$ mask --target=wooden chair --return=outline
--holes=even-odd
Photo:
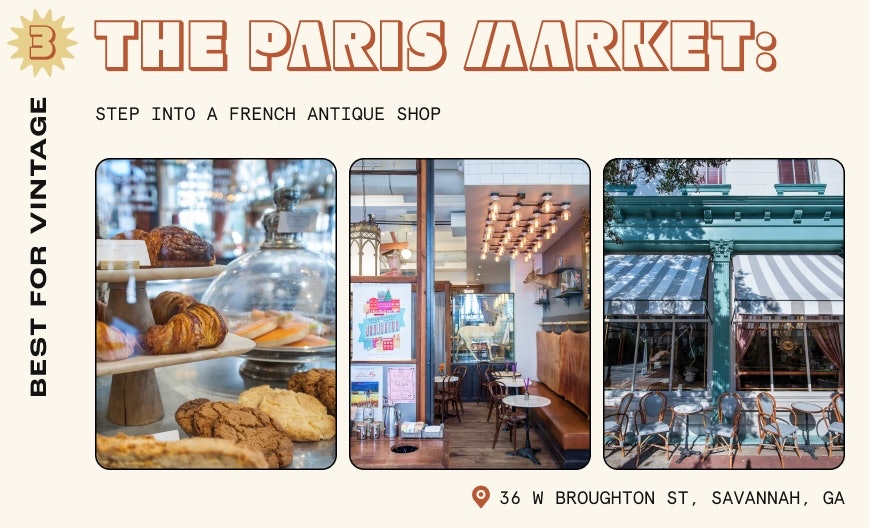
[[[772,439],[779,456],[782,468],[784,468],[783,451],[789,438],[791,438],[793,447],[798,457],[801,457],[797,439],[798,428],[796,413],[790,409],[778,408],[774,396],[766,391],[756,395],[756,404],[758,412],[758,432],[760,440],[756,453],[760,453],[768,437]],[[777,411],[785,411],[790,412],[791,418],[790,422],[778,416]]]
[[[616,440],[623,456],[625,456],[624,442],[628,427],[628,409],[633,398],[633,394],[629,391],[621,399],[617,409],[617,412],[604,417],[604,427],[605,445],[611,440]]]
[[[435,392],[434,399],[434,403],[440,411],[441,419],[441,423],[445,422],[450,415],[451,408],[461,423],[460,408],[460,381],[458,376],[452,375],[447,378],[442,384],[442,389]]]
[[[734,456],[741,450],[739,439],[739,429],[742,412],[742,401],[739,395],[733,392],[722,393],[718,400],[716,411],[716,419],[706,428],[704,450],[701,458],[705,459],[711,451],[721,444],[726,445],[729,458],[729,468],[733,467]],[[708,440],[713,437],[713,445],[708,450]],[[733,451],[733,446],[736,442],[737,449]]]
[[[464,407],[462,397],[462,389],[464,386],[465,379],[467,375],[468,367],[464,365],[458,365],[453,367],[453,375],[459,377],[458,384],[458,392],[457,399],[461,412],[464,413]]]
[[[649,446],[664,450],[667,457],[670,458],[669,445],[669,437],[674,417],[672,413],[669,421],[665,422],[665,414],[668,409],[666,395],[659,391],[652,391],[644,394],[640,399],[638,412],[634,415],[637,441],[636,468],[645,447],[645,438],[661,438],[664,442],[664,446],[654,443],[647,444]]]
[[[491,380],[489,374],[491,365],[487,362],[479,362],[476,367],[479,379],[477,399],[478,405],[481,401],[482,396],[485,400],[489,399],[489,394],[488,385]]]
[[[826,424],[828,437],[827,446],[828,456],[831,456],[835,440],[839,439],[844,441],[845,427],[845,397],[844,393],[837,393],[832,398],[831,402],[823,411],[823,418]]]
[[[514,410],[511,406],[507,405],[503,402],[503,398],[507,395],[507,389],[505,385],[499,381],[492,381],[489,385],[489,389],[491,401],[495,402],[495,413],[496,419],[494,440],[493,441],[493,449],[495,448],[501,429],[505,426],[509,428],[515,451],[517,450],[517,431],[525,417],[524,413]]]

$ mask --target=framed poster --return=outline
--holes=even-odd
[[[412,292],[410,284],[359,283],[353,285],[352,296],[353,300],[352,315],[353,320],[352,361],[357,362],[411,360],[413,355],[411,327],[408,320],[411,313],[408,309],[412,301]]]
[[[387,396],[391,403],[416,403],[416,367],[391,367],[387,369]]]
[[[379,366],[352,366],[350,374],[350,389],[351,417],[355,417],[357,409],[361,409],[368,406],[373,408],[374,420],[378,421],[382,419],[382,399],[383,367]]]

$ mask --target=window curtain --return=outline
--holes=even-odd
[[[844,360],[842,346],[839,335],[839,329],[837,324],[824,324],[822,325],[812,324],[809,329],[813,337],[825,356],[840,370],[841,386],[842,382]]]
[[[761,324],[757,323],[738,323],[735,330],[737,349],[737,364],[740,364],[754,338],[761,328]]]

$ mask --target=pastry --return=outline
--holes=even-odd
[[[298,392],[302,392],[317,398],[326,408],[329,415],[336,416],[337,405],[336,390],[337,383],[336,378],[336,373],[335,369],[316,368],[292,374],[288,381],[287,389]]]
[[[153,355],[174,354],[192,352],[198,349],[203,339],[202,323],[198,317],[188,312],[182,312],[170,318],[165,324],[151,326],[142,336],[140,341],[144,350]]]
[[[278,317],[272,317],[266,318],[264,317],[247,322],[237,327],[234,331],[235,334],[250,339],[254,339],[263,335],[277,328],[278,326]]]
[[[291,321],[253,339],[258,346],[267,347],[276,347],[291,344],[306,337],[310,330],[310,324],[303,322],[295,322]]]
[[[302,442],[309,442],[330,439],[336,435],[336,422],[335,417],[328,414],[325,406],[316,398],[307,394],[286,389],[274,388],[267,385],[261,385],[242,392],[239,397],[240,406],[254,407],[270,415],[289,435],[293,441]]]
[[[155,297],[150,300],[150,304],[155,324],[164,324],[173,316],[183,311],[193,304],[197,302],[196,298],[192,296],[178,292],[170,291],[163,291]]]
[[[258,410],[245,407],[240,407],[223,412],[214,423],[214,436],[259,449],[265,456],[270,466],[275,468],[287,466],[293,462],[294,446],[291,436],[271,417],[266,413]]]
[[[193,419],[195,411],[199,408],[199,406],[210,401],[205,398],[198,398],[184,403],[176,410],[175,419],[178,424],[185,433],[189,436],[197,436],[193,427]]]
[[[96,434],[96,459],[101,466],[109,469],[124,468],[269,468],[265,455],[259,450],[224,439],[216,438],[187,438],[174,441],[160,441],[149,435],[129,436],[121,432],[113,437]]]
[[[216,263],[213,246],[196,233],[180,226],[169,225],[157,227],[149,231],[134,229],[116,234],[112,239],[121,240],[141,240],[145,241],[150,261],[150,266],[155,268],[174,267],[210,266]]]
[[[228,401],[207,401],[197,404],[195,399],[180,406],[176,413],[176,419],[181,427],[187,432],[186,428],[190,429],[194,436],[221,438],[260,450],[264,455],[270,467],[282,467],[291,463],[293,456],[293,443],[286,431],[267,414],[259,410]],[[187,421],[190,414],[190,422]]]
[[[221,344],[224,340],[228,332],[226,323],[222,315],[213,307],[209,305],[197,302],[187,307],[183,313],[189,314],[199,319],[202,333],[202,339],[198,346],[201,348],[212,348]]]
[[[115,361],[131,357],[136,352],[137,340],[135,336],[126,334],[121,330],[100,320],[96,320],[96,356],[99,361]]]
[[[214,248],[211,244],[194,232],[179,226],[171,225],[157,227],[151,230],[146,237],[146,242],[152,267],[176,267],[209,266],[215,264]]]

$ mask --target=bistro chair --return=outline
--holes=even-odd
[[[637,440],[636,468],[637,467],[645,447],[645,439],[653,438],[653,442],[647,445],[664,450],[668,459],[670,458],[669,447],[669,437],[674,417],[672,412],[669,422],[664,420],[667,409],[667,398],[665,394],[659,391],[652,391],[644,394],[640,399],[638,411],[634,417]],[[665,441],[663,446],[655,442],[655,436]]]
[[[443,424],[450,415],[451,408],[461,423],[460,408],[460,377],[454,374],[446,379],[442,384],[443,389],[435,393],[434,398],[434,403],[437,409],[440,409],[441,421]],[[455,381],[450,379],[456,377]]]
[[[487,362],[479,362],[476,367],[477,369],[479,380],[477,395],[477,403],[481,403],[481,396],[485,400],[489,398],[489,392],[488,385],[491,380],[490,378],[491,364]]]
[[[742,401],[739,395],[733,391],[719,395],[716,411],[716,417],[706,429],[704,449],[702,457],[705,461],[711,451],[721,444],[726,446],[729,459],[729,468],[733,467],[734,456],[741,450],[739,439],[739,429],[742,412]],[[712,438],[713,442],[712,446],[708,446],[708,442]],[[736,442],[736,451],[732,448]]]
[[[828,439],[827,444],[828,456],[831,456],[835,440],[840,439],[843,443],[843,450],[844,448],[845,420],[845,397],[844,393],[837,393],[832,398],[831,403],[823,410],[823,418],[827,427],[827,433]]]
[[[774,396],[766,391],[756,395],[756,402],[758,413],[758,432],[760,440],[756,453],[760,453],[768,437],[772,439],[779,456],[782,468],[784,468],[783,451],[789,438],[791,438],[793,447],[798,457],[801,457],[797,441],[797,432],[801,429],[795,424],[797,421],[796,414],[792,409],[778,408]],[[789,412],[791,416],[791,423],[776,414],[780,411]]]
[[[458,394],[457,399],[461,412],[464,413],[464,407],[462,399],[462,388],[463,388],[468,369],[468,367],[464,365],[458,365],[453,367],[453,375],[459,377],[458,384]]]
[[[605,446],[611,440],[616,440],[623,456],[625,456],[624,442],[628,427],[628,417],[627,413],[633,397],[633,393],[627,392],[621,399],[618,405],[616,413],[604,416],[604,428]]]
[[[503,399],[507,394],[507,387],[501,382],[496,380],[489,383],[489,389],[491,401],[495,402],[495,414],[496,418],[495,431],[493,443],[493,449],[495,448],[500,432],[503,427],[509,428],[515,451],[517,450],[517,431],[525,418],[524,414],[504,403]]]

